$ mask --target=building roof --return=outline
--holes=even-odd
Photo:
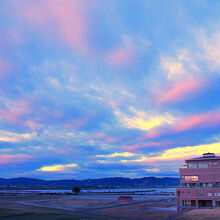
[[[200,157],[184,160],[187,162],[192,161],[194,161],[201,160],[199,161],[204,160],[219,160],[220,158],[220,156],[217,156],[213,153],[204,153],[202,157]]]

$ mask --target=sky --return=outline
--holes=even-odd
[[[101,0],[0,0],[0,178],[27,177],[49,179],[80,179],[114,177],[142,178],[147,176],[168,177],[178,177],[178,168],[183,165],[185,159],[201,156],[203,153],[212,152],[220,155],[220,0],[211,0]]]

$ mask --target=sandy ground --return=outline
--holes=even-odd
[[[75,220],[77,219],[82,220],[86,219],[101,220],[122,219],[131,220],[135,219],[144,220],[165,219],[177,213],[172,207],[176,204],[172,202],[169,202],[170,198],[163,198],[161,203],[161,198],[157,197],[147,198],[143,196],[137,197],[134,198],[134,203],[122,205],[116,202],[118,197],[117,195],[98,195],[90,196],[92,195],[77,196],[55,195],[38,195],[32,196],[28,196],[0,196],[0,219],[3,220],[27,220],[31,219],[54,220],[52,219],[66,220],[70,219]]]

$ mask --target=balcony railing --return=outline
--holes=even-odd
[[[202,186],[179,186],[175,188],[185,188],[183,189],[188,188],[196,188],[205,189],[216,188],[220,188],[220,186],[204,186],[206,187]]]

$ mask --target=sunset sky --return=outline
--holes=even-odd
[[[72,0],[0,0],[0,178],[25,177],[48,179],[82,179],[123,176],[121,177],[137,178],[147,176],[166,176],[177,177],[179,167],[183,165],[185,159],[199,156],[203,153],[212,152],[220,155],[220,0]]]

